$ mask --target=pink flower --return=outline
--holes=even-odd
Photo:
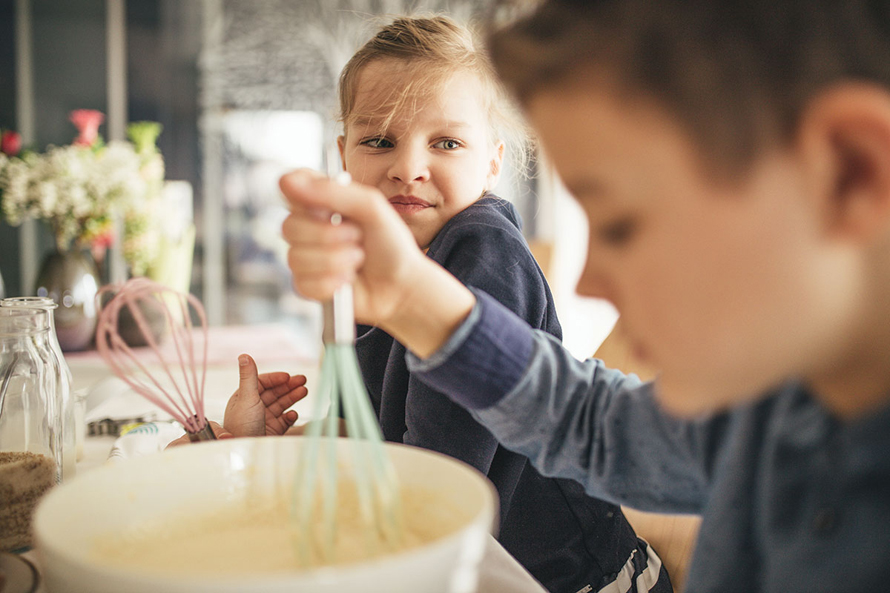
[[[113,227],[108,229],[105,229],[99,234],[91,238],[90,243],[93,248],[107,248],[111,246],[115,243],[116,235]]]
[[[98,129],[104,120],[104,114],[98,111],[94,110],[81,109],[72,111],[68,117],[78,130],[79,134],[73,143],[74,145],[90,147],[95,143],[98,137]]]
[[[16,156],[20,152],[22,145],[22,139],[20,134],[11,130],[6,130],[0,137],[0,152],[1,152],[9,156]]]

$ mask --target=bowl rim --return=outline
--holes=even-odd
[[[143,460],[156,459],[156,455],[196,455],[194,446],[226,448],[240,445],[246,448],[248,441],[264,440],[269,437],[243,437],[192,444],[96,468],[84,474],[76,475],[69,483],[56,486],[38,503],[33,520],[34,548],[41,559],[42,571],[47,572],[48,553],[57,556],[65,562],[76,565],[99,576],[130,580],[134,578],[147,579],[159,586],[176,584],[178,586],[201,583],[206,585],[209,580],[221,579],[229,586],[289,583],[296,579],[323,578],[327,575],[359,574],[396,559],[409,563],[412,556],[424,556],[437,550],[452,547],[454,540],[463,539],[481,517],[487,534],[495,534],[499,511],[499,500],[496,489],[489,479],[477,469],[467,463],[439,452],[401,443],[385,442],[387,448],[403,449],[438,459],[478,478],[484,498],[488,499],[489,505],[484,504],[453,532],[424,544],[382,556],[350,563],[320,566],[302,570],[289,570],[260,573],[222,573],[218,574],[198,573],[194,574],[180,573],[160,576],[155,569],[127,568],[85,561],[83,556],[45,537],[44,526],[46,516],[72,486],[89,481],[97,472],[114,473]],[[300,435],[285,438],[305,438]]]

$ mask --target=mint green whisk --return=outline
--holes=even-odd
[[[352,285],[345,285],[336,291],[332,300],[324,303],[323,356],[313,422],[308,424],[299,456],[294,486],[292,506],[295,546],[299,560],[304,566],[314,557],[324,562],[334,562],[338,532],[337,511],[343,477],[354,480],[368,553],[370,557],[382,551],[397,549],[403,542],[402,509],[397,475],[385,449],[382,434],[363,381],[354,347],[355,329]],[[350,446],[337,448],[341,416],[345,421]],[[349,451],[351,472],[346,472],[339,456],[345,450]],[[341,184],[349,183],[348,173],[334,177]],[[335,225],[341,220],[336,214],[331,219]],[[320,418],[327,406],[327,417]]]

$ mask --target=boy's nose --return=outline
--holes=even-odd
[[[430,177],[428,161],[423,150],[411,147],[398,148],[395,153],[395,157],[388,171],[388,175],[391,180],[398,181],[403,183],[420,182],[427,181]]]
[[[576,291],[579,295],[587,297],[603,299],[608,301],[617,307],[616,296],[616,292],[612,284],[605,273],[593,262],[593,258],[589,254],[576,286]]]

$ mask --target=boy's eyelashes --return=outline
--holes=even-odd
[[[605,223],[597,228],[596,235],[601,243],[613,247],[620,247],[625,245],[633,239],[638,229],[638,222],[635,217],[627,216]]]

